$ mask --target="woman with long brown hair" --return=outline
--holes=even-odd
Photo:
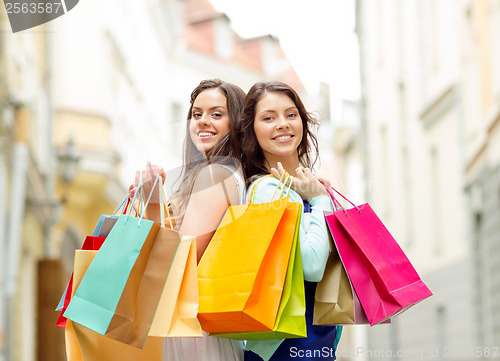
[[[230,204],[240,204],[244,202],[245,186],[240,165],[240,156],[237,133],[237,127],[243,107],[245,95],[244,91],[236,85],[217,79],[203,80],[191,93],[189,110],[187,118],[183,157],[183,170],[177,191],[170,196],[169,204],[173,212],[177,230],[184,234],[196,236],[197,256],[199,260],[210,241],[224,213]],[[235,361],[241,360],[243,354],[240,342],[205,335],[201,338],[169,338],[164,340],[164,359],[182,361],[186,360]],[[158,187],[151,189],[158,174],[165,178],[165,172],[161,167],[154,165],[137,173],[134,184],[130,185],[129,192],[131,198],[135,194],[140,178],[144,185],[144,191],[147,195],[152,192],[151,200],[158,200]],[[160,217],[159,204],[149,204],[148,209],[148,218],[158,222]]]
[[[287,171],[293,178],[290,201],[303,203],[303,212],[300,225],[300,245],[305,283],[307,338],[301,338],[281,340],[248,341],[246,345],[245,361],[278,360],[334,360],[336,346],[341,334],[341,327],[312,325],[312,319],[316,284],[322,279],[329,253],[329,240],[323,212],[332,210],[332,205],[324,186],[311,170],[318,155],[318,143],[311,128],[316,124],[311,114],[307,112],[300,98],[293,88],[282,82],[261,82],[255,84],[248,92],[240,124],[241,130],[242,164],[253,203],[269,202],[272,197],[282,175]],[[330,351],[326,355],[323,350]]]

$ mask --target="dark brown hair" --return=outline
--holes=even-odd
[[[312,168],[318,159],[318,142],[316,137],[311,129],[313,125],[317,125],[317,121],[311,113],[307,112],[299,96],[292,87],[285,83],[274,81],[276,82],[259,82],[253,85],[247,95],[240,123],[241,149],[241,160],[247,185],[252,182],[255,177],[270,173],[266,166],[266,161],[261,148],[258,143],[254,128],[256,106],[263,95],[275,92],[277,92],[287,95],[294,103],[298,110],[302,121],[303,129],[303,134],[301,143],[299,144],[298,151],[299,162],[301,166]]]
[[[238,125],[243,107],[245,98],[245,92],[239,87],[233,84],[217,79],[202,80],[199,85],[192,91],[190,99],[190,107],[187,115],[186,130],[186,134],[184,142],[183,159],[183,168],[178,190],[172,196],[175,201],[176,214],[182,217],[186,209],[188,200],[193,188],[196,177],[202,169],[213,162],[231,165],[236,168],[239,168],[241,159],[238,138]],[[193,142],[190,135],[189,127],[192,116],[192,109],[195,101],[199,94],[206,90],[215,88],[220,90],[225,94],[229,119],[229,130],[207,154],[200,151]]]

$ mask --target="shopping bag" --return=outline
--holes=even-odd
[[[65,329],[65,337],[66,355],[68,361],[99,361],[103,360],[112,361],[135,361],[137,360],[158,361],[162,360],[162,342],[161,338],[153,337],[148,338],[144,348],[140,349],[117,341],[97,333],[78,324],[68,320]],[[74,294],[82,278],[93,259],[97,251],[77,250],[75,254],[73,286],[68,292]]]
[[[143,347],[148,332],[135,321],[144,314],[135,314],[144,301],[156,309],[160,296],[160,292],[153,292],[145,294],[139,292],[142,280],[150,275],[144,272],[158,233],[160,226],[152,221],[143,218],[144,210],[139,217],[133,217],[127,214],[120,216],[91,264],[69,304],[64,316],[100,334],[128,343],[137,347]],[[156,286],[162,289],[168,270],[168,266],[165,272],[155,280]],[[149,328],[153,315],[150,315]]]
[[[112,215],[105,214],[101,214],[101,215],[92,233],[92,236],[106,237],[109,233],[111,229],[115,224],[118,217],[117,213],[127,214],[127,210],[130,205],[130,200],[128,194],[125,198],[117,208]]]
[[[198,318],[204,331],[214,333],[269,331],[274,329],[289,261],[300,208],[289,206],[289,197],[280,198],[285,188],[284,186],[278,199],[267,203],[230,206],[201,259],[198,266],[198,278],[200,301]]]
[[[424,283],[398,244],[369,205],[366,203],[360,206],[356,206],[341,194],[334,190],[352,204],[355,208],[338,210],[325,218],[334,240],[339,255],[371,325],[380,323],[406,310],[417,303],[433,294]],[[333,198],[333,194],[328,190]]]
[[[153,240],[149,253],[144,253],[144,245],[124,287],[124,288],[105,333],[107,337],[138,347],[143,347],[155,316],[166,281],[171,276],[170,272],[173,261],[181,241],[181,233],[165,227],[165,221],[164,210],[167,209],[170,225],[173,229],[172,221],[165,202],[162,198],[163,192],[160,192],[160,200],[161,224]],[[184,336],[201,336],[201,330],[196,318],[197,302],[197,294],[189,300],[195,303],[191,308],[191,318],[184,321],[191,322],[192,329],[185,332]],[[153,190],[159,182],[159,186],[163,191],[162,179],[159,175],[154,182]],[[106,243],[111,242],[112,235],[119,224],[117,223],[108,236]],[[197,286],[196,281],[191,281],[191,286]],[[185,312],[179,312],[179,316],[186,316]],[[151,198],[151,194],[146,202],[145,209]],[[177,279],[180,285],[182,278]],[[172,293],[169,297],[176,298]],[[183,268],[186,269],[186,259]],[[94,262],[89,271],[94,268]],[[190,262],[191,270],[194,265]],[[145,214],[143,210],[141,217]]]
[[[318,283],[316,288],[313,315],[313,325],[337,325],[360,324],[367,324],[369,323],[365,313],[353,288],[342,263],[334,246],[333,246],[329,255],[322,280]],[[331,212],[325,212],[325,217],[333,213]],[[329,234],[331,244],[334,242]]]
[[[161,297],[149,331],[149,336],[170,337],[199,337],[203,336],[201,326],[197,318],[198,308],[198,285],[196,265],[196,237],[183,236],[172,263],[168,277],[165,283]]]
[[[55,326],[65,328],[67,319],[64,317],[64,313],[70,301],[71,297],[71,290],[73,282],[73,274],[72,272],[70,279],[61,299],[60,304],[62,303],[61,311]],[[99,250],[103,243],[106,237],[87,236],[82,246],[82,250]]]
[[[116,223],[117,220],[119,216],[115,215],[104,215],[104,214],[100,216],[99,222],[96,226],[92,234],[92,235],[96,236],[105,237],[108,235],[112,228]]]
[[[305,294],[303,273],[299,237],[300,218],[302,205],[297,202],[289,202],[287,206],[298,208],[298,212],[299,218],[296,223],[296,227],[284,285],[281,300],[273,330],[269,331],[248,332],[234,333],[215,333],[210,335],[234,339],[247,340],[281,339],[286,338],[307,337],[307,329],[305,317]],[[293,214],[297,213],[294,210]]]
[[[196,267],[196,237],[186,236],[182,236],[176,232],[179,236],[180,241],[177,246],[175,256],[170,260],[171,264],[167,279],[161,291],[161,296],[153,318],[149,332],[149,336],[172,337],[199,337],[203,336],[200,323],[197,318],[198,310],[198,281]],[[161,215],[162,227],[160,231],[165,228],[164,219],[164,211],[167,211],[170,228],[173,229],[175,223],[170,215],[163,187],[161,185],[160,190]],[[159,175],[157,178],[161,183],[162,179]],[[174,232],[172,229],[167,231]]]
[[[89,240],[87,236],[81,249],[88,250],[98,250],[102,244],[101,239],[103,240],[107,235],[112,227],[116,222],[117,216],[115,214],[123,209],[123,213],[125,213],[127,208],[129,205],[129,197],[127,196],[120,204],[112,215],[101,215],[91,235],[93,237],[104,237],[100,239],[95,241],[92,239]],[[71,290],[72,274],[70,279],[56,308],[56,311],[60,311],[64,312],[67,306],[67,302],[71,296],[68,293],[68,289]],[[56,325],[60,327],[65,327],[65,319],[61,314],[58,321]],[[97,242],[95,245],[94,242]]]

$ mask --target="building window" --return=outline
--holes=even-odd
[[[218,20],[215,24],[215,48],[217,56],[225,60],[230,60],[233,56],[234,48],[234,40],[232,31],[229,25],[229,20],[225,16],[218,19]]]

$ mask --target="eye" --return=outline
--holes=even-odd
[[[195,119],[197,119],[201,117],[203,115],[199,112],[194,112],[193,114],[192,112],[192,117]]]
[[[293,118],[297,117],[297,114],[295,113],[290,113],[288,116],[288,118]]]
[[[273,119],[272,116],[267,116],[262,119],[267,122],[272,120]]]
[[[213,113],[212,116],[214,118],[221,118],[222,116],[222,114],[220,113]]]

